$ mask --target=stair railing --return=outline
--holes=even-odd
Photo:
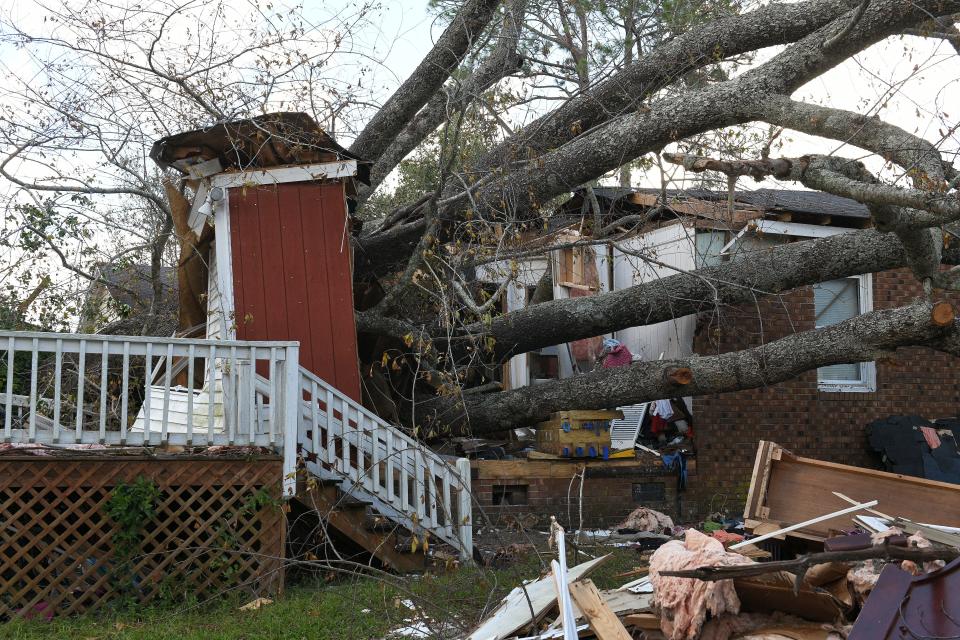
[[[348,493],[367,499],[385,516],[404,526],[423,540],[424,531],[454,546],[463,559],[472,558],[472,526],[469,461],[465,459],[448,460],[384,420],[309,371],[301,368],[300,382],[301,404],[300,430],[297,439],[308,470],[321,477],[337,479]]]

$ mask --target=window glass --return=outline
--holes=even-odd
[[[845,278],[814,285],[815,324],[817,328],[829,326],[853,318],[860,314],[861,307],[859,278]],[[857,382],[863,380],[861,363],[851,363],[823,367],[818,370],[819,381],[852,381]]]

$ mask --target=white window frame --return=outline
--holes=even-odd
[[[864,393],[875,392],[877,388],[876,379],[876,365],[874,361],[859,363],[861,374],[860,379],[848,381],[836,380],[822,381],[819,377],[820,369],[817,370],[818,380],[818,392],[845,392]],[[864,274],[857,276],[850,276],[859,280],[859,311],[861,315],[873,310],[872,279],[872,274]]]

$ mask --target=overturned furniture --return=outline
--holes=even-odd
[[[960,485],[845,465],[797,456],[774,442],[760,441],[744,513],[745,526],[757,534],[789,525],[815,519],[829,511],[841,509],[850,504],[832,493],[839,492],[858,502],[878,499],[877,510],[921,523],[930,522],[953,527],[960,527]],[[821,541],[835,534],[853,529],[853,524],[849,516],[838,516],[816,522],[789,534],[794,537]]]

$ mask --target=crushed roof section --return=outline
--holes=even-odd
[[[819,191],[762,188],[750,191],[734,191],[734,199],[739,203],[778,212],[792,212],[866,219],[870,218],[870,212],[866,205],[854,200]],[[662,193],[662,189],[648,188],[595,187],[594,192],[598,197],[614,202],[625,198],[634,193],[657,195]],[[687,198],[709,201],[717,201],[726,200],[729,194],[725,191],[700,189],[667,189],[666,193],[668,197]],[[584,189],[579,189],[575,194],[580,195]]]
[[[300,112],[278,112],[255,117],[216,123],[206,127],[165,137],[155,142],[149,155],[161,168],[173,168],[185,174],[190,166],[215,159],[219,160],[223,169],[254,169],[290,165],[303,165],[354,159],[358,164],[358,180],[369,183],[369,164],[342,147],[307,114]]]

